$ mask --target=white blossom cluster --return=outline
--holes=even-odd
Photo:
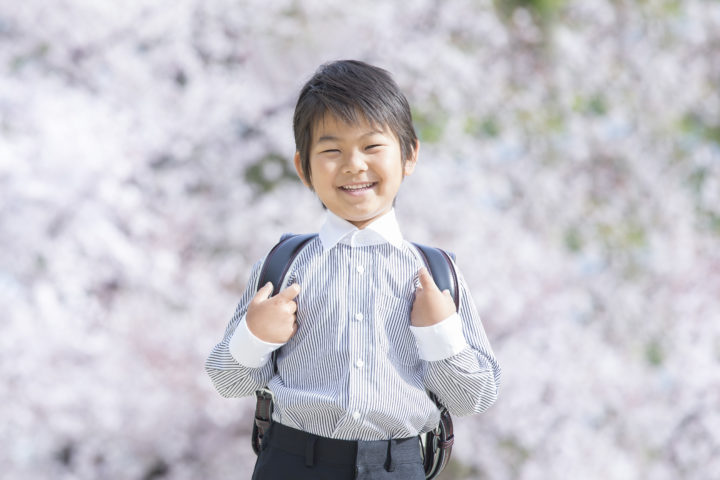
[[[246,283],[250,267],[285,232],[316,231],[323,217],[319,201],[294,178],[291,117],[298,89],[321,62],[354,57],[389,69],[407,94],[422,142],[418,168],[402,187],[396,209],[407,238],[455,251],[504,372],[498,403],[484,415],[455,419],[457,438],[445,479],[718,479],[720,470],[720,2],[709,0],[558,0],[553,2],[509,0],[384,1],[134,0],[119,3],[66,0],[54,2],[0,2],[0,299],[3,309],[0,339],[0,472],[7,479],[248,479],[255,458],[249,444],[253,399],[224,400],[214,391],[204,371],[204,359],[221,336]]]

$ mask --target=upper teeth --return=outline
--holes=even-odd
[[[372,185],[372,183],[366,183],[368,184],[353,185],[349,185],[343,186],[344,189],[348,189],[353,190],[371,187]]]

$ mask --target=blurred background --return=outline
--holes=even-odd
[[[253,399],[222,399],[204,372],[204,360],[221,337],[247,281],[250,268],[284,232],[316,231],[324,218],[318,200],[294,178],[291,118],[298,90],[323,61],[359,58],[390,70],[408,97],[422,144],[418,168],[401,189],[396,213],[407,238],[455,251],[505,374],[498,403],[483,415],[455,419],[457,439],[452,462],[442,479],[720,479],[720,2],[716,0],[419,0],[414,2],[293,0],[134,0],[126,1],[0,1],[0,470],[6,479],[249,479],[254,459],[249,440]]]

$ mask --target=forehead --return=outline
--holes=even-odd
[[[315,144],[321,141],[333,139],[351,139],[371,135],[383,135],[391,137],[395,137],[387,125],[381,125],[372,122],[362,115],[358,115],[353,119],[347,120],[330,113],[327,113],[314,122],[312,130],[312,143]]]

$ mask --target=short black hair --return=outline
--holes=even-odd
[[[311,182],[310,159],[310,149],[315,125],[328,113],[350,124],[354,124],[363,119],[372,125],[388,128],[397,136],[401,150],[402,164],[412,156],[416,147],[417,137],[413,125],[409,103],[389,73],[384,69],[356,60],[342,60],[321,65],[300,91],[293,118],[293,126],[296,148],[300,156],[302,172],[307,182]]]

